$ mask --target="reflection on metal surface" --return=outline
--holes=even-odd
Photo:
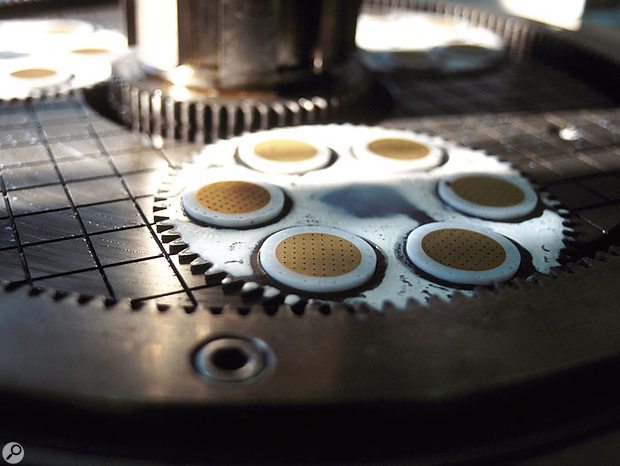
[[[449,301],[457,290],[453,286],[436,282],[418,273],[402,256],[405,240],[410,231],[429,221],[460,221],[495,231],[521,245],[532,258],[532,269],[522,269],[522,278],[526,278],[535,270],[543,274],[558,265],[566,230],[563,216],[556,211],[557,204],[542,193],[540,210],[532,212],[539,199],[528,182],[514,169],[493,156],[461,146],[437,137],[395,129],[347,125],[316,125],[272,130],[243,136],[207,146],[196,160],[186,165],[167,180],[165,198],[156,208],[161,220],[156,228],[167,238],[171,238],[171,250],[188,250],[209,265],[202,271],[209,282],[226,286],[235,279],[254,284],[250,291],[260,296],[255,284],[280,290],[282,300],[329,302],[336,300],[354,306],[365,305],[380,310],[389,302],[402,309],[411,300],[426,304],[433,295]],[[335,290],[324,284],[317,286],[306,284],[303,277],[289,277],[274,258],[265,269],[267,276],[254,261],[256,250],[260,247],[260,263],[267,254],[261,245],[273,244],[272,235],[285,233],[287,227],[335,227],[356,235],[372,245],[386,261],[371,280],[374,265],[365,279]],[[179,198],[186,186],[204,183],[206,179],[249,179],[278,186],[287,193],[292,205],[269,224],[249,229],[219,228],[192,221],[180,207]],[[478,175],[500,176],[515,186],[523,186],[525,211],[521,204],[500,210],[510,216],[484,215],[478,210],[461,213],[442,201],[437,194],[437,185],[444,180],[473,173],[474,167]],[[317,147],[329,147],[334,155],[333,164],[300,174],[290,174],[285,171],[262,172],[241,163],[236,156],[238,148],[265,139],[307,140]],[[358,145],[384,140],[413,142],[428,149],[426,157],[393,161],[381,156],[358,157]],[[388,161],[400,164],[397,171],[391,166],[383,167]],[[461,290],[464,294],[473,295],[472,290]],[[300,266],[305,259],[299,256]]]
[[[573,30],[578,30],[581,26],[581,19],[585,8],[586,0],[500,0],[500,4],[508,13],[542,22],[550,25]]]
[[[223,336],[209,340],[194,354],[194,363],[198,371],[205,377],[213,381],[224,382],[239,382],[250,381],[274,363],[274,357],[266,344],[258,339],[249,339],[232,336]]]

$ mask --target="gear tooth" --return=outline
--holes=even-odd
[[[358,318],[364,318],[369,315],[374,313],[375,312],[373,308],[368,304],[367,303],[362,301],[363,302],[358,302],[353,305],[353,310],[355,314]]]
[[[286,110],[284,106],[279,102],[277,102],[272,105],[272,109],[274,117],[274,123],[269,125],[271,127],[276,126],[280,127],[286,125]]]
[[[608,259],[608,254],[605,253],[601,251],[597,251],[599,252],[595,253],[594,258],[597,262],[606,262]]]
[[[205,310],[211,314],[214,315],[221,315],[223,312],[223,307],[219,306],[207,306],[209,307],[205,307]]]
[[[162,233],[169,230],[173,229],[173,226],[174,225],[165,223],[168,220],[162,220],[160,223],[156,224],[156,230],[158,233]]]
[[[509,280],[504,282],[498,282],[494,284],[494,290],[496,294],[503,293],[509,293],[519,289],[512,279]]]
[[[169,205],[169,204],[164,201],[158,201],[153,203],[153,212],[154,212],[162,211],[168,209]]]
[[[517,277],[512,278],[509,282],[514,289],[521,289],[527,286],[527,280],[524,278],[516,276]]]
[[[150,133],[151,131],[151,123],[150,100],[150,93],[144,90],[140,90],[138,94],[139,118],[139,124],[138,129],[143,132]]]
[[[243,103],[240,109],[242,117],[242,133],[249,132],[255,129],[257,125],[254,122],[254,112],[251,106],[247,103]]]
[[[327,101],[322,97],[316,96],[311,99],[318,113],[318,119],[323,120],[327,119],[328,115],[328,110],[329,106]]]
[[[42,294],[45,292],[45,288],[40,287],[36,286],[31,286],[29,290],[28,291],[28,296],[34,297]]]
[[[305,314],[309,316],[315,316],[319,314],[320,312],[320,308],[321,304],[318,302],[314,300],[309,300],[306,305],[304,313]]]
[[[22,282],[13,282],[3,283],[2,286],[4,290],[5,291],[9,293],[13,292],[25,286],[27,282],[20,281]]]
[[[248,315],[262,315],[264,312],[263,306],[259,303],[253,303],[255,304],[251,304],[248,308],[249,310]]]
[[[164,122],[165,129],[164,132],[166,138],[171,139],[175,139],[175,101],[170,97],[165,96],[164,101],[164,110],[163,108]]]
[[[170,219],[170,216],[168,212],[166,211],[161,211],[153,214],[153,218],[156,223],[159,222],[165,221]]]
[[[69,297],[72,294],[68,292],[63,290],[53,290],[51,296],[54,301],[60,301],[64,300]]]
[[[130,303],[130,308],[134,311],[141,311],[142,309],[146,309],[146,306],[150,304],[150,305],[154,304],[150,301],[131,300]]]
[[[152,93],[150,105],[151,105],[152,129],[152,134],[160,136],[163,136],[164,134],[162,130],[162,94],[161,90],[157,90]]]
[[[492,290],[488,287],[480,285],[477,285],[473,287],[473,296],[477,298],[480,298],[494,294]]]
[[[299,296],[295,294],[289,294],[284,298],[284,303],[291,312],[297,315],[302,315],[305,309],[307,301]]]
[[[240,292],[242,297],[259,296],[263,294],[263,289],[258,283],[254,282],[246,282],[241,285]]]
[[[263,294],[264,298],[269,300],[276,299],[279,297],[281,297],[282,293],[277,288],[270,286],[266,286],[264,287],[263,288]]]
[[[112,310],[121,306],[121,304],[125,305],[130,303],[130,299],[129,298],[125,299],[115,299],[111,297],[104,297],[103,302],[104,307],[108,310]]]
[[[344,315],[348,315],[352,313],[353,312],[353,308],[341,302],[335,302],[337,303],[333,303],[331,307],[334,314]]]
[[[586,257],[582,257],[576,262],[574,263],[578,266],[585,268],[592,268],[593,266],[593,261],[590,259]]]
[[[205,279],[206,284],[210,286],[220,284],[226,277],[226,273],[214,267],[211,268],[204,273]]]
[[[171,309],[171,305],[170,304],[160,303],[156,303],[156,307],[159,312],[166,312],[170,310]]]
[[[326,316],[330,315],[332,312],[331,304],[324,302],[320,304],[318,311],[321,315]]]
[[[198,257],[190,262],[190,270],[192,274],[196,275],[200,274],[204,274],[213,264],[199,257]]]
[[[188,248],[188,244],[186,243],[181,239],[176,239],[171,241],[168,245],[169,253],[172,255],[178,254],[180,252]]]
[[[205,140],[205,104],[202,102],[196,102],[194,105],[194,130],[193,143],[203,143]]]
[[[173,221],[169,220],[163,220],[159,222],[158,222],[156,226],[157,233],[161,233],[174,228],[174,224]]]
[[[222,307],[221,314],[224,315],[238,315],[238,308],[230,304],[226,304]]]
[[[455,290],[452,294],[451,301],[455,303],[458,303],[471,299],[471,296],[467,294],[462,290]]]
[[[290,318],[291,316],[295,316],[295,314],[292,309],[291,307],[284,303],[281,303],[277,308],[273,315],[274,315],[280,318]]]
[[[172,229],[171,229],[162,233],[161,238],[162,242],[165,243],[169,243],[181,237],[180,233]]]
[[[290,124],[294,126],[298,126],[302,123],[301,116],[301,109],[300,105],[296,102],[287,102],[285,106],[288,111],[288,116]]]
[[[565,237],[565,242],[570,241],[572,241],[571,236],[575,236],[576,234],[576,233],[572,227],[567,229],[562,229],[562,233]]]
[[[381,306],[380,312],[383,314],[388,314],[397,312],[401,312],[391,300],[385,300]],[[408,300],[407,302],[406,309],[411,304],[409,303],[413,300]]]
[[[178,253],[179,263],[182,264],[189,264],[193,261],[198,258],[198,254],[193,252],[188,248],[186,248]]]
[[[212,142],[218,140],[219,138],[221,122],[220,114],[221,112],[221,105],[215,103],[211,103],[208,107],[207,117],[208,117],[210,123],[211,129],[208,142]]]
[[[306,124],[311,124],[315,123],[316,119],[316,110],[313,102],[305,98],[299,98],[298,103],[300,110],[303,110],[304,122]]]
[[[256,105],[257,119],[256,130],[264,130],[268,129],[269,125],[269,108],[265,104],[258,102]]]
[[[444,303],[440,297],[436,295],[430,295],[430,296],[426,298],[426,306],[430,307],[431,308],[440,306],[444,304]]]
[[[231,277],[227,276],[220,281],[220,285],[224,294],[236,294],[240,292],[244,282],[238,279]]]
[[[177,103],[175,110],[175,113],[177,113],[177,124],[175,130],[175,134],[177,138],[183,141],[188,141],[190,132],[190,112],[189,103],[185,101],[182,101]]]
[[[85,305],[89,303],[95,299],[95,295],[82,294],[78,294],[76,299],[77,303],[81,305]]]
[[[170,197],[173,193],[172,192],[169,188],[168,186],[161,186],[157,191],[157,197],[166,199]]]

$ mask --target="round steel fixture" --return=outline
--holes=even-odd
[[[228,336],[216,338],[209,341],[198,350],[194,357],[194,363],[197,369],[201,374],[209,379],[221,382],[240,382],[248,380],[258,375],[268,366],[273,358],[266,344],[260,340]]]
[[[129,41],[136,53],[117,63],[110,93],[111,103],[124,122],[137,129],[156,135],[208,141],[252,130],[324,120],[334,111],[356,100],[369,87],[363,71],[354,56],[355,46],[354,38],[360,0],[341,0],[330,2],[231,0],[204,1],[194,0],[127,0],[126,5]]]

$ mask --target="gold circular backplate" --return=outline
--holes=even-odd
[[[200,188],[196,193],[196,200],[204,208],[214,211],[227,214],[241,214],[256,211],[266,206],[271,199],[270,193],[263,187],[253,183],[238,181],[222,181],[209,184]]]
[[[313,146],[307,143],[301,141],[285,139],[272,139],[258,144],[253,148],[256,155],[267,160],[278,162],[298,162],[310,159],[318,153],[317,149]]]
[[[430,153],[430,149],[425,145],[405,139],[399,138],[382,138],[370,142],[367,146],[368,150],[380,156],[391,159],[404,161],[411,160],[416,160],[425,157]]]
[[[37,79],[50,77],[56,75],[57,73],[54,69],[40,68],[29,68],[27,69],[17,70],[10,73],[10,75],[16,78],[23,79]]]
[[[71,53],[75,54],[84,55],[101,55],[106,54],[111,52],[107,49],[103,48],[98,48],[92,47],[94,48],[81,48],[72,50]]]
[[[424,252],[433,260],[447,267],[467,271],[483,271],[493,269],[503,264],[506,259],[506,253],[504,249],[497,241],[483,234],[464,229],[446,228],[428,233],[422,240],[421,245]]]
[[[356,269],[361,263],[362,255],[359,249],[351,242],[338,236],[322,233],[303,233],[288,237],[279,243],[276,249],[276,256],[279,262],[291,271],[305,275],[316,277],[333,277],[343,275]]]
[[[525,194],[522,189],[510,182],[494,177],[479,175],[474,175],[470,176],[463,176],[451,182],[450,187],[458,196],[467,201],[480,205],[490,207],[508,207],[520,204],[525,200]]]

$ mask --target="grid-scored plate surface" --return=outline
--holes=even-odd
[[[200,146],[170,144],[162,149],[151,148],[146,140],[99,116],[79,95],[55,101],[0,104],[0,183],[4,200],[0,205],[0,279],[119,299],[124,297],[185,305],[204,303],[212,307],[243,304],[236,297],[224,295],[219,287],[207,287],[202,275],[192,275],[187,265],[180,266],[178,256],[170,254],[155,231],[152,204],[165,172],[191,159]],[[502,68],[475,75],[429,78],[403,72],[387,73],[381,77],[397,101],[389,124],[435,134],[504,158],[558,198],[585,222],[578,227],[579,241],[596,241],[620,223],[620,111],[611,97],[557,68],[535,61],[520,62],[511,62]],[[111,9],[100,21],[112,24],[117,19]]]

